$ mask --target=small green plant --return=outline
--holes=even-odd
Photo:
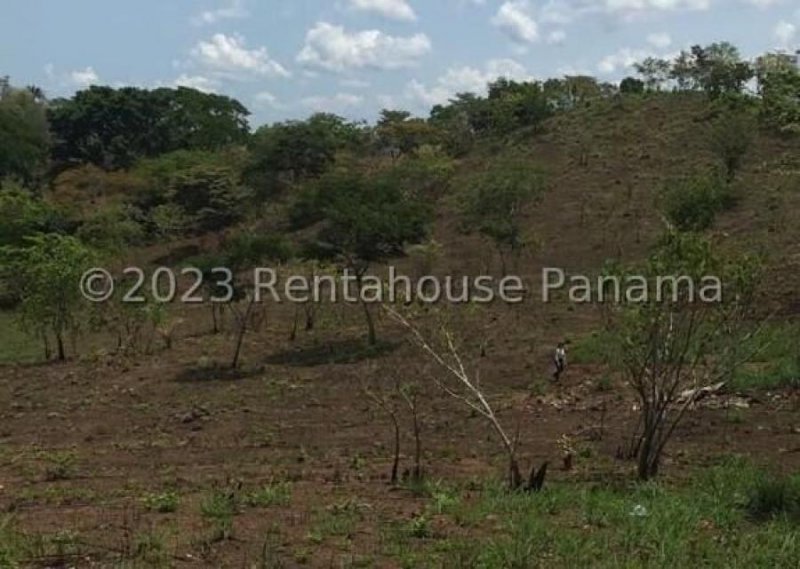
[[[612,391],[613,385],[612,378],[608,375],[604,375],[598,379],[596,383],[596,389],[598,392],[605,393]]]
[[[269,483],[254,491],[247,495],[244,500],[246,504],[251,507],[260,507],[283,506],[289,504],[291,497],[291,484],[288,482],[280,482],[278,483]]]
[[[75,477],[77,470],[77,455],[72,451],[58,451],[60,452],[45,453],[42,458],[46,461],[45,470],[45,476],[46,480],[51,481],[65,480]]]
[[[144,562],[150,567],[164,567],[168,566],[168,557],[167,547],[164,536],[154,530],[139,533],[135,538],[133,548],[133,557]]]
[[[750,517],[756,520],[761,521],[784,517],[800,522],[800,482],[794,478],[761,476],[750,490],[746,508]]]
[[[142,499],[145,508],[149,511],[160,513],[171,513],[177,510],[179,502],[179,496],[174,492],[166,492],[155,494],[149,494]]]
[[[426,539],[431,537],[432,533],[430,521],[428,517],[423,514],[415,517],[410,521],[407,527],[408,534],[412,537],[418,539]]]
[[[450,511],[460,503],[460,498],[455,492],[437,485],[437,487],[431,491],[431,503],[429,507],[435,514],[440,515]]]
[[[238,505],[239,503],[237,491],[233,489],[216,489],[201,502],[201,512],[204,518],[208,519],[214,525],[214,535],[212,539],[215,541],[223,541],[232,538],[233,522],[233,518],[238,512]]]

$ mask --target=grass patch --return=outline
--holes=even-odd
[[[587,335],[581,337],[574,341],[569,347],[568,359],[570,363],[581,364],[596,364],[605,363],[609,355],[609,348],[611,340],[606,332],[600,331],[595,331]]]
[[[275,506],[285,506],[289,504],[291,500],[291,484],[287,482],[280,482],[267,484],[247,495],[244,500],[246,505],[252,507],[260,507],[265,508]]]
[[[179,496],[174,492],[164,492],[160,493],[154,493],[146,495],[142,500],[142,502],[146,510],[158,513],[172,513],[177,511],[179,503]]]
[[[458,530],[420,541],[407,523],[404,530],[385,534],[384,548],[401,566],[485,568],[506,567],[520,568],[557,567],[635,568],[664,567],[800,567],[800,528],[794,515],[798,503],[795,482],[771,479],[742,460],[730,459],[717,466],[707,469],[685,485],[675,486],[664,482],[613,486],[601,485],[552,484],[539,495],[507,493],[500,482],[479,489],[477,497],[457,501],[446,515]]]
[[[22,332],[19,328],[14,312],[0,310],[0,364],[19,363],[33,363],[42,361],[43,351],[41,343],[29,335]]]

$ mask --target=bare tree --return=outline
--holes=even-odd
[[[384,309],[392,319],[401,325],[408,331],[413,342],[440,368],[445,372],[444,377],[433,374],[432,379],[441,390],[486,420],[499,439],[507,460],[507,480],[509,489],[519,489],[523,484],[518,459],[518,453],[520,438],[521,413],[514,434],[501,423],[495,408],[489,400],[481,384],[479,370],[469,371],[460,353],[453,335],[448,326],[441,326],[441,347],[426,338],[420,330],[405,317],[392,307],[384,305]],[[534,468],[531,474],[528,489],[540,489],[546,467],[544,466],[540,479]],[[533,488],[530,484],[538,484],[538,488]]]
[[[399,469],[401,449],[401,430],[399,416],[399,410],[400,404],[397,397],[400,391],[396,381],[391,390],[387,389],[383,383],[383,379],[382,374],[374,377],[370,383],[365,383],[362,387],[363,392],[376,406],[390,418],[393,428],[393,461],[390,474],[390,483],[395,486],[399,480]]]

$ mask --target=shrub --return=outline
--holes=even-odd
[[[712,149],[723,167],[728,182],[732,182],[740,169],[744,158],[752,144],[757,125],[755,119],[747,112],[728,111],[715,122],[712,131],[711,143]]]
[[[158,494],[150,494],[144,497],[142,501],[147,510],[159,513],[171,513],[177,510],[179,502],[179,498],[177,494],[173,492],[166,492]]]
[[[746,507],[749,516],[759,522],[781,517],[785,517],[800,523],[800,482],[795,478],[762,476],[750,490]]]
[[[718,213],[731,209],[736,203],[735,195],[730,187],[716,176],[706,176],[681,179],[668,182],[661,192],[662,209],[668,220],[681,231],[701,231],[709,229],[713,224]]]

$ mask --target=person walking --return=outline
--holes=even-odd
[[[559,381],[561,376],[564,372],[566,368],[567,362],[566,348],[564,343],[560,342],[557,347],[554,354],[554,358],[555,370],[553,375],[555,382]]]

